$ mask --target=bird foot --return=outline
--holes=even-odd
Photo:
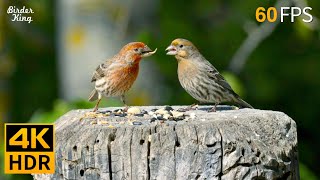
[[[216,105],[214,106],[210,109],[208,110],[209,114],[211,112],[216,112]]]
[[[123,112],[127,112],[129,108],[129,106],[125,105],[125,109],[124,107]]]

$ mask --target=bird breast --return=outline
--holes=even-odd
[[[96,85],[96,89],[102,91],[107,96],[120,96],[122,95],[129,90],[135,81],[138,75],[139,69],[139,64],[135,64],[131,66],[129,66],[119,67],[110,71],[107,76],[104,77],[105,83],[103,87],[97,87],[97,81]]]
[[[189,85],[190,83],[194,83],[193,81],[195,80],[199,70],[194,63],[188,60],[180,60],[178,64],[178,77],[181,84],[186,90],[187,87],[191,87]]]

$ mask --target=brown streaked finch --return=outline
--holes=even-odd
[[[211,111],[216,111],[216,106],[223,102],[230,102],[236,104],[241,107],[246,108],[253,108],[252,106],[240,98],[238,94],[236,94],[228,83],[224,78],[217,70],[198,50],[191,42],[185,39],[178,38],[174,40],[171,44],[166,50],[168,55],[174,55],[177,60],[178,64],[178,76],[181,86],[194,98],[201,103],[213,103],[214,105]]]
[[[94,108],[93,112],[97,111],[100,102],[103,96],[108,97],[120,97],[127,110],[127,106],[125,102],[125,94],[131,87],[135,81],[138,75],[139,71],[139,64],[142,58],[150,56],[155,53],[157,49],[153,51],[146,45],[141,42],[131,42],[123,47],[118,54],[117,54],[112,58],[107,60],[103,63],[98,66],[95,71],[91,80],[95,85],[95,89],[91,93],[88,100],[93,101],[98,100]]]

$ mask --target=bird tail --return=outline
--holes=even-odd
[[[236,105],[237,104],[242,108],[250,108],[254,109],[251,105],[240,98],[237,98],[235,101]]]
[[[98,92],[95,88],[90,94],[90,95],[88,99],[88,101],[94,101],[98,99]]]

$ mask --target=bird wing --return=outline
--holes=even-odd
[[[221,86],[225,89],[229,90],[232,93],[237,96],[237,94],[235,93],[230,85],[225,79],[218,71],[214,66],[207,61],[209,76],[210,79],[212,79]]]
[[[106,76],[107,70],[108,68],[111,64],[112,63],[112,59],[109,59],[107,60],[103,63],[97,66],[97,67],[94,73],[93,74],[91,81],[92,82],[94,82]]]

